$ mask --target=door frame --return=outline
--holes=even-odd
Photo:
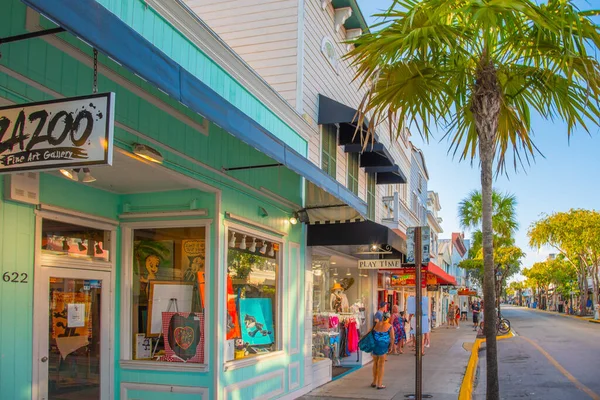
[[[114,398],[114,345],[116,306],[115,285],[116,281],[117,239],[118,221],[56,207],[45,207],[41,204],[36,211],[36,219],[34,259],[33,329],[32,348],[32,399],[40,399],[40,384],[39,361],[48,351],[46,343],[46,348],[40,348],[41,340],[48,337],[48,312],[45,306],[48,301],[48,284],[46,271],[52,272],[48,269],[62,270],[69,274],[69,272],[93,275],[100,272],[110,279],[110,284],[106,287],[108,299],[108,315],[106,321],[107,329],[102,328],[102,332],[107,335],[107,360],[101,360],[108,365],[107,376],[101,376],[101,392],[104,398],[109,399]],[[103,262],[77,259],[61,256],[55,256],[42,253],[42,219],[49,219],[97,229],[105,230],[110,232],[110,262]]]

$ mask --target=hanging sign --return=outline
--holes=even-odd
[[[430,261],[430,242],[431,236],[430,231],[430,227],[421,227],[421,234],[422,256],[422,264],[427,265]],[[411,227],[407,229],[407,253],[406,262],[409,264],[415,264],[415,252],[414,248],[415,240],[415,227]]]
[[[51,170],[63,168],[74,168],[95,165],[112,165],[115,93],[105,93],[86,96],[3,107],[0,107],[0,173],[35,170]]]
[[[381,259],[379,260],[358,260],[358,269],[397,269],[402,267],[402,259]]]

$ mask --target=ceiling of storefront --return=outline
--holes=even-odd
[[[115,149],[112,166],[108,166],[90,167],[90,172],[97,181],[90,183],[80,183],[100,189],[120,194],[127,194],[153,192],[175,190],[188,189],[193,187],[187,179],[174,172],[169,171],[163,166],[145,161],[132,154]],[[55,171],[50,174],[60,176],[67,180],[59,171]]]

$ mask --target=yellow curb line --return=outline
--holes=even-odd
[[[476,340],[471,350],[471,355],[469,359],[465,373],[460,389],[458,400],[472,400],[472,395],[473,387],[475,376],[475,372],[478,362],[478,353],[481,343],[486,341],[486,339],[476,339]],[[500,340],[514,337],[515,335],[511,329],[509,334],[496,337],[496,340]]]

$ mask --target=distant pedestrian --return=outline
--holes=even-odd
[[[474,303],[472,307],[473,321],[473,330],[476,331],[478,326],[479,320],[480,307],[478,303]]]
[[[394,330],[394,343],[390,350],[390,354],[398,355],[403,353],[404,341],[406,338],[404,327],[405,321],[403,313],[399,312],[399,308],[397,304],[392,307],[392,313],[391,317],[390,322]]]
[[[458,305],[456,305],[455,308],[455,319],[456,329],[459,329],[460,325],[459,320],[460,322],[460,309]]]
[[[379,308],[377,312],[375,313],[374,318],[374,325],[378,322],[382,321],[383,319],[383,315],[387,310],[387,302],[383,301],[379,304]]]
[[[373,379],[371,387],[375,387],[378,389],[385,389],[385,387],[382,383],[386,358],[389,348],[394,344],[394,331],[392,326],[389,322],[390,314],[386,312],[383,315],[382,320],[377,322],[374,327],[372,333],[375,341],[375,345],[372,353],[373,357]]]
[[[447,316],[447,330],[450,326],[454,326],[454,317],[455,315],[454,302],[451,302],[448,307]]]
[[[468,302],[463,302],[463,304],[461,310],[461,320],[467,321],[468,308],[467,303]]]

